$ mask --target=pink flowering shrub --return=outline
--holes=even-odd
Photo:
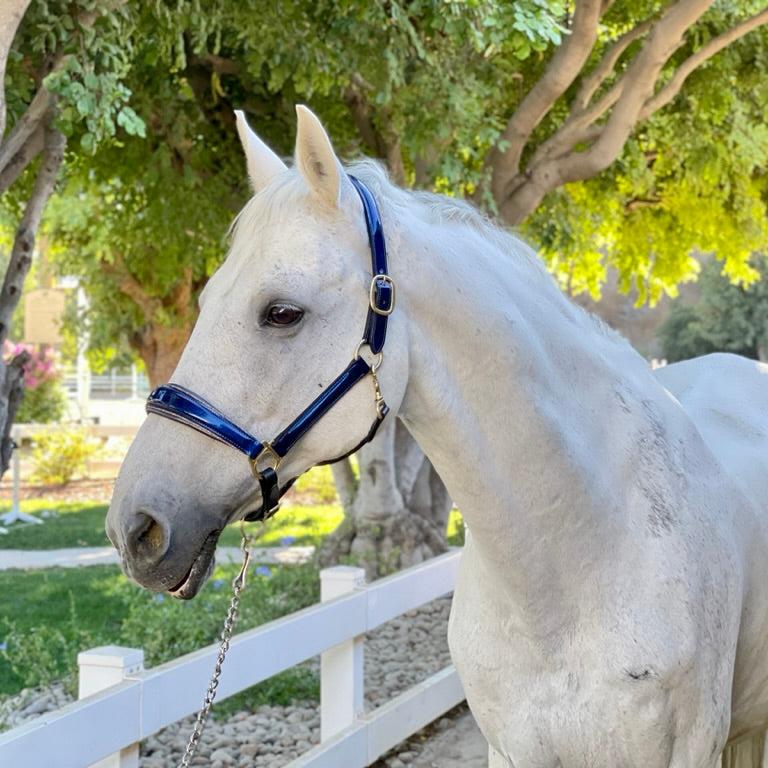
[[[57,377],[58,373],[55,366],[55,352],[49,347],[39,347],[26,343],[15,343],[5,340],[3,350],[3,358],[7,362],[23,352],[29,353],[29,359],[24,366],[24,383],[27,390],[35,389],[41,384]]]
[[[60,382],[61,377],[57,365],[56,352],[50,348],[24,343],[15,343],[5,340],[3,347],[3,359],[7,362],[23,352],[28,352],[29,358],[23,367],[25,389],[24,398],[16,416],[16,421],[20,423],[47,423],[59,420],[63,415],[66,403],[65,395]]]

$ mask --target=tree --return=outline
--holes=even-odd
[[[662,4],[578,0],[565,40],[531,76],[523,96],[515,101],[503,132],[487,160],[493,200],[505,222],[522,227],[542,248],[543,254],[566,288],[574,292],[589,290],[597,299],[607,263],[618,269],[625,292],[635,283],[640,302],[655,302],[664,292],[675,296],[677,283],[697,277],[696,252],[716,252],[731,279],[747,283],[758,276],[749,265],[750,254],[766,246],[764,171],[768,157],[768,134],[763,121],[768,92],[763,76],[768,15],[763,3],[715,3],[710,0],[681,0]]]
[[[229,222],[245,196],[245,179],[234,141],[222,145],[217,132],[201,115],[189,86],[175,77],[154,84],[151,100],[145,86],[136,90],[136,104],[147,116],[153,129],[146,139],[130,136],[117,145],[103,148],[96,157],[71,169],[65,188],[51,206],[47,224],[57,246],[52,257],[61,273],[78,275],[89,299],[89,308],[78,321],[81,333],[87,333],[92,352],[126,347],[143,360],[152,387],[169,380],[197,316],[197,296],[226,250],[226,233]]]
[[[37,2],[30,8],[30,0],[9,0],[0,7],[0,190],[6,210],[14,213],[17,224],[0,295],[0,345],[8,338],[13,313],[21,297],[25,278],[32,264],[36,235],[62,165],[67,138],[79,138],[78,150],[92,151],[105,136],[114,135],[117,124],[140,131],[142,123],[127,104],[129,94],[120,81],[131,52],[120,40],[130,19],[118,3],[92,3]],[[7,469],[12,449],[9,431],[23,394],[23,354],[0,365],[0,475]]]
[[[768,159],[768,133],[762,123],[767,92],[758,63],[766,60],[765,15],[758,4],[677,0],[668,3],[577,0],[574,13],[564,0],[447,4],[440,2],[380,4],[328,1],[283,5],[223,2],[203,11],[197,3],[143,4],[137,19],[130,87],[158,142],[125,139],[130,169],[116,148],[93,178],[91,167],[82,166],[93,201],[107,184],[115,209],[102,238],[90,239],[101,226],[99,205],[92,206],[86,237],[69,231],[71,245],[102,242],[98,268],[88,272],[94,294],[103,289],[104,301],[94,302],[93,316],[120,323],[126,337],[181,327],[167,345],[155,345],[169,361],[189,322],[174,304],[175,276],[190,274],[192,295],[216,263],[216,242],[203,240],[204,257],[195,247],[199,239],[175,224],[205,218],[207,234],[244,200],[232,115],[233,108],[244,107],[259,133],[281,154],[290,154],[294,103],[306,100],[324,117],[342,157],[364,152],[384,159],[395,181],[474,197],[498,211],[539,245],[551,268],[569,290],[599,292],[608,263],[619,269],[623,288],[636,284],[642,302],[675,291],[678,282],[695,277],[698,264],[692,250],[717,251],[731,277],[745,282],[756,277],[747,256],[767,239],[762,173]],[[349,467],[336,468],[343,496],[348,499],[348,522],[333,551],[378,551],[384,563],[407,564],[408,554],[362,511],[397,510],[404,542],[420,535],[421,518],[406,535],[414,488],[402,483],[420,474],[423,461],[389,425],[378,455],[364,455],[356,499],[352,500]],[[152,267],[143,268],[145,243],[165,243],[172,253],[167,276],[156,279],[152,270],[163,267],[161,250],[155,246]],[[165,209],[147,204],[185,179],[190,186]],[[170,159],[164,181],[152,187],[151,172],[166,143]],[[427,517],[440,523],[447,511],[444,492],[437,492]],[[417,471],[401,472],[385,444],[409,455]],[[155,214],[173,219],[174,228],[149,223]],[[113,226],[118,232],[119,250],[109,246]],[[130,202],[140,188],[142,205]],[[364,471],[369,461],[382,471]],[[371,56],[372,39],[381,55]]]
[[[768,281],[760,280],[747,287],[735,285],[722,274],[721,264],[711,259],[703,267],[700,282],[701,295],[699,301],[694,305],[675,303],[660,331],[664,355],[670,363],[718,351],[731,352],[764,361],[768,360]],[[768,265],[766,257],[754,258],[754,267],[764,274]]]

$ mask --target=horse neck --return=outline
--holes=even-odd
[[[631,445],[615,426],[617,419],[632,420],[636,404],[663,401],[663,391],[654,381],[645,361],[627,344],[567,300],[519,244],[520,253],[503,253],[483,232],[456,224],[423,231],[391,258],[394,265],[403,266],[399,287],[409,328],[410,378],[400,415],[442,477],[465,518],[482,565],[490,569],[494,588],[504,588],[521,606],[535,601],[541,613],[541,595],[567,604],[572,574],[600,567],[600,560],[626,532],[625,510],[617,504],[613,486],[626,464]]]

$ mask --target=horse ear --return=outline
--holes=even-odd
[[[235,110],[237,129],[246,157],[248,172],[253,192],[257,193],[270,182],[272,178],[286,169],[286,165],[256,134],[249,126],[242,110]]]
[[[341,199],[343,186],[347,180],[341,165],[334,152],[330,139],[318,118],[305,106],[297,104],[297,133],[295,153],[295,164],[311,189],[319,198],[332,207],[339,207]]]

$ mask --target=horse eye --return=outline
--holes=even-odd
[[[266,324],[276,327],[287,327],[298,323],[304,315],[304,311],[294,305],[282,303],[277,303],[270,306],[267,310],[265,316],[265,320]]]

